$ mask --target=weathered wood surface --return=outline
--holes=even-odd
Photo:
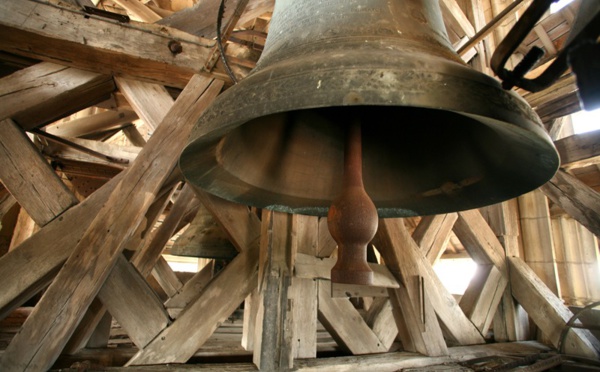
[[[200,72],[215,42],[211,40],[205,39],[165,26],[132,22],[124,24],[117,21],[88,14],[79,9],[57,2],[41,1],[16,0],[0,2],[0,32],[3,36],[0,40],[0,47],[12,53],[105,74],[128,77],[169,86],[184,87],[194,73]],[[183,51],[178,54],[172,53],[168,46],[172,40],[180,43]],[[66,23],[71,27],[63,27]]]
[[[465,362],[475,358],[499,356],[505,356],[514,357],[515,355],[523,357],[550,351],[548,347],[534,341],[529,342],[507,343],[457,347],[449,348],[449,356],[430,357],[408,352],[395,352],[370,355],[350,356],[330,358],[305,359],[296,361],[293,371],[306,372],[370,372],[374,371],[389,372],[395,372],[400,369],[419,368],[426,368],[430,366],[440,366],[451,367],[450,363]],[[168,365],[113,367],[106,367],[102,369],[111,372],[141,371],[148,372],[184,372],[200,370],[204,372],[253,372],[258,370],[252,363],[223,363],[219,364],[208,363],[200,365]],[[94,360],[94,355],[98,353],[87,349],[78,360]],[[116,351],[106,359],[121,360],[120,355],[124,351]],[[65,371],[76,371],[73,368]]]
[[[418,262],[418,257],[428,262],[424,254],[409,235],[402,219],[381,219],[375,242],[387,266],[401,285],[400,287],[389,291],[390,300],[393,310],[393,316],[399,333],[399,337],[405,350],[417,352],[431,356],[447,355],[448,351],[441,327],[432,305],[431,297],[436,288],[430,287],[430,281],[425,283],[422,270]],[[418,250],[419,256],[415,255]]]
[[[5,316],[40,290],[48,285],[69,255],[100,209],[106,201],[118,182],[123,178],[119,175],[95,192],[88,198],[64,213],[61,217],[54,220],[12,251],[0,258],[0,270],[5,276],[3,282],[3,289],[0,293],[0,318]]]
[[[205,288],[195,300],[191,302],[173,323],[163,331],[149,344],[129,361],[127,365],[140,365],[166,363],[185,363],[202,346],[215,330],[241,303],[258,285],[258,266],[259,244],[254,244],[248,247],[229,263]],[[260,234],[260,229],[254,234],[257,238]]]
[[[183,283],[179,279],[163,256],[159,255],[154,266],[151,271],[152,276],[164,291],[168,297],[174,296],[178,291],[182,289]]]
[[[321,322],[340,346],[344,347],[355,355],[364,354],[379,353],[387,351],[386,347],[366,323],[360,314],[347,298],[331,298],[330,281],[319,280],[318,299],[318,317]]]
[[[98,297],[106,307],[109,312],[126,331],[129,337],[139,349],[146,345],[171,322],[163,305],[144,278],[122,254],[118,259],[111,273],[98,293]]]
[[[385,348],[389,350],[398,335],[398,329],[395,322],[393,311],[393,307],[389,299],[383,298],[375,298],[373,303],[369,308],[364,320],[377,336]]]
[[[120,91],[124,96],[138,116],[154,131],[163,120],[173,105],[174,100],[167,91],[165,87],[161,85],[119,77],[115,77],[115,81]]]
[[[11,342],[2,358],[2,364],[11,366],[12,370],[45,369],[51,366],[105,280],[121,253],[127,239],[134,231],[173,167],[197,118],[220,91],[223,85],[197,75],[190,82],[166,118],[141,153],[86,231],[71,255],[18,335]]]
[[[117,129],[129,124],[138,118],[134,111],[126,109],[120,109],[116,110],[110,110],[67,121],[54,123],[45,127],[46,132],[61,137],[79,137],[113,129]]]
[[[551,225],[550,212],[547,199],[542,192],[548,186],[544,185],[541,188],[520,196],[518,198],[520,217],[521,233],[523,244],[523,258],[543,282],[556,294],[560,296],[554,248]]]
[[[415,230],[412,235],[413,238],[417,244],[421,248],[432,265],[440,258],[446,248],[451,236],[452,228],[458,216],[456,213],[447,214],[428,216],[424,216]]]
[[[597,236],[600,236],[600,194],[569,174],[564,171],[559,170],[553,178],[547,183],[541,187],[541,191],[549,198],[563,209],[572,217],[588,229]]]
[[[301,358],[315,358],[317,354],[317,321],[318,299],[318,290],[317,281],[309,279],[304,279],[293,276],[288,295],[292,302],[292,321],[293,333],[292,354],[294,359]],[[318,252],[318,217],[302,215],[292,215],[292,251],[298,254],[305,254],[315,256]]]
[[[170,308],[184,308],[205,288],[212,278],[213,268],[213,263],[207,265],[203,268],[187,281],[179,291],[165,302],[165,307]]]
[[[288,294],[290,289],[293,272],[293,248],[291,232],[292,215],[285,213],[267,210],[263,210],[262,219],[259,267],[259,292],[258,309],[255,327],[253,362],[261,370],[273,371],[290,369],[293,365],[293,325],[292,310],[296,303],[291,301]]]
[[[393,250],[398,257],[394,265],[405,267],[407,261],[413,264],[412,270],[416,270],[415,275],[419,275],[423,281],[425,296],[429,299],[437,315],[453,339],[463,345],[484,343],[483,337],[462,311],[454,298],[445,288],[433,270],[431,265],[422,252],[408,233],[401,219],[381,219],[379,230],[376,239],[384,242],[391,247],[397,247]],[[387,263],[394,262],[392,255],[383,256]],[[381,243],[375,245],[381,247]]]
[[[132,163],[140,152],[140,148],[131,146],[120,146],[104,142],[75,138],[66,138],[66,143],[57,143],[50,140],[47,141],[48,145],[44,146],[42,150],[43,154],[51,158],[81,162],[101,164],[114,167],[116,169],[121,169]],[[95,155],[81,150],[78,145],[104,156]],[[76,146],[67,144],[67,142]]]
[[[561,161],[561,168],[566,169],[583,167],[589,165],[600,163],[600,131],[594,131],[581,134],[577,134],[572,136],[566,137],[554,142],[555,145],[559,153]]]
[[[535,323],[549,339],[554,347],[558,347],[563,329],[573,314],[567,307],[537,276],[527,265],[523,260],[517,257],[510,257],[508,260],[510,264],[510,279],[514,296],[524,308]],[[570,329],[562,345],[564,353],[588,357],[596,359],[600,358],[600,342],[593,336],[589,330],[581,329]]]
[[[23,129],[30,129],[44,125],[107,99],[115,89],[115,85],[111,77],[48,62],[37,64],[0,79],[0,119],[13,118]],[[18,18],[7,10],[1,8],[18,3],[18,1],[0,2],[0,18]],[[11,34],[0,27],[0,44]]]

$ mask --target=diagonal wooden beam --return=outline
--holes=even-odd
[[[430,297],[435,288],[430,288],[429,283],[425,284],[424,278],[417,261],[416,250],[423,260],[428,262],[423,253],[410,236],[401,219],[393,220],[387,219],[380,221],[375,243],[387,266],[401,285],[398,289],[389,290],[390,299],[397,328],[405,350],[414,351],[431,356],[447,355],[448,351],[439,322],[434,311]]]
[[[319,280],[318,288],[318,296],[319,300],[318,309],[318,316],[319,320],[325,327],[340,346],[344,347],[355,355],[377,353],[381,353],[387,350],[381,341],[366,323],[362,317],[347,298],[332,298],[331,293],[331,282],[323,280]]]
[[[136,114],[130,110],[126,109],[119,109],[115,110],[110,110],[63,122],[57,122],[46,126],[45,131],[51,134],[62,137],[79,137],[113,129],[117,129],[129,124],[138,118]]]
[[[478,330],[463,313],[453,296],[447,291],[433,270],[431,265],[422,252],[408,233],[402,219],[380,219],[379,233],[375,236],[380,242],[378,247],[382,245],[381,241],[392,247],[398,257],[397,264],[401,267],[405,267],[409,261],[416,275],[420,276],[425,293],[437,315],[452,337],[460,344],[474,344],[483,343],[484,339]],[[386,264],[392,262],[393,256],[384,257]],[[407,280],[405,286],[413,285]],[[415,281],[415,274],[411,280]],[[390,269],[393,273],[395,269]]]
[[[572,217],[588,229],[597,236],[600,236],[600,194],[586,185],[578,179],[562,170],[559,170],[553,178],[547,183],[541,187],[541,191],[564,210]]]
[[[567,354],[589,357],[596,359],[600,358],[600,342],[593,336],[589,330],[581,329],[571,329],[562,340],[562,333],[566,324],[573,315],[566,305],[547,287],[527,265],[523,260],[517,257],[509,257],[510,269],[510,279],[514,297],[525,309],[535,323],[544,333],[556,348],[562,342],[563,351]]]
[[[18,336],[14,338],[1,360],[3,364],[13,366],[14,370],[49,368],[56,359],[64,345],[109,274],[120,254],[128,237],[132,234],[163,183],[173,167],[197,118],[212,101],[221,90],[223,83],[218,83],[196,75],[179,97],[171,111],[141,153],[86,231],[61,271],[50,286],[23,327]]]
[[[45,125],[66,116],[107,99],[116,87],[111,77],[52,63],[45,62],[34,65],[0,79],[0,120],[11,118],[26,130]],[[0,11],[0,18],[4,16],[11,16]],[[8,3],[2,2],[0,8]]]
[[[0,121],[0,179],[4,185],[39,226],[44,226],[78,202],[77,198],[70,192],[54,171],[19,126],[9,119]]]
[[[425,216],[423,217],[413,233],[412,236],[415,241],[423,251],[429,261],[432,265],[440,258],[446,248],[451,236],[452,228],[458,216],[456,213],[450,213],[441,215]]]
[[[177,87],[184,87],[194,73],[200,72],[215,42],[195,36],[166,26],[133,22],[123,23],[110,19],[88,14],[79,9],[57,1],[31,0],[17,0],[0,3],[0,32],[3,36],[0,40],[0,48],[12,53],[110,75],[122,76]],[[169,43],[179,43],[182,53],[172,53]],[[65,23],[71,26],[65,28]]]
[[[239,254],[208,284],[195,300],[190,303],[173,323],[159,334],[153,341],[140,351],[129,361],[127,365],[137,365],[171,363],[185,363],[206,341],[218,327],[258,285],[258,265],[260,229],[254,232],[254,243]]]

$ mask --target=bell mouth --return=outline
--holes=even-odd
[[[518,126],[486,117],[437,109],[396,106],[358,105],[295,110],[271,114],[250,120],[233,128],[221,136],[198,137],[191,142],[181,155],[180,166],[188,181],[200,188],[225,199],[258,207],[293,213],[325,216],[332,201],[341,191],[345,129],[350,120],[358,118],[362,124],[363,158],[363,178],[366,190],[376,206],[380,218],[436,214],[476,208],[510,199],[536,188],[550,179],[558,167],[558,157],[550,141],[536,123],[522,123]]]

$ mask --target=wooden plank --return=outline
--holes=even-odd
[[[39,228],[33,219],[29,215],[25,209],[19,208],[17,219],[13,230],[8,251],[14,250],[18,246],[33,235]]]
[[[386,352],[387,350],[374,332],[370,329],[361,316],[348,299],[342,298],[332,298],[330,288],[331,283],[329,281],[319,280],[318,289],[319,302],[318,307],[318,317],[321,322],[340,346],[345,348],[355,355]]]
[[[293,331],[292,355],[294,359],[299,358],[316,358],[317,354],[317,322],[318,300],[318,286],[315,280],[293,277],[288,295],[292,303],[292,313],[291,315]],[[318,252],[318,217],[302,215],[293,215],[292,218],[292,250],[293,252],[315,256]]]
[[[107,99],[116,88],[111,77],[52,63],[45,62],[37,64],[14,73],[0,80],[0,119],[13,118],[23,129],[30,129],[44,125]],[[12,14],[1,11],[2,16],[10,17]],[[12,4],[18,2],[1,3],[0,8],[4,5]],[[7,36],[6,32],[1,33]]]
[[[10,119],[0,120],[0,180],[39,226],[44,226],[79,201],[76,198],[59,178],[22,130]]]
[[[204,343],[220,325],[258,285],[258,265],[259,245],[256,244],[248,247],[235,258],[213,279],[196,299],[188,305],[175,321],[155,338],[151,343],[141,350],[129,361],[127,365],[139,365],[169,363],[185,363]],[[255,232],[255,236],[260,236],[260,230]]]
[[[559,153],[561,161],[561,168],[565,169],[576,168],[580,168],[589,165],[600,163],[600,146],[597,144],[600,143],[600,130],[582,134],[578,134],[563,138],[554,142],[555,145]]]
[[[259,370],[275,371],[290,369],[293,365],[293,329],[292,309],[297,304],[291,301],[288,294],[292,279],[292,268],[291,264],[293,252],[291,232],[292,215],[263,209],[262,216],[262,222],[259,267],[259,303],[255,327],[253,361]]]
[[[109,110],[79,118],[73,120],[57,122],[49,125],[45,127],[45,131],[51,134],[62,137],[78,137],[97,133],[103,131],[120,128],[131,123],[138,118],[134,111],[127,109],[120,109],[116,110]]]
[[[547,187],[543,187],[518,197],[520,220],[524,254],[523,258],[545,284],[556,294],[560,296],[560,291],[558,280],[553,239],[551,226],[550,213],[547,199],[541,191]]]
[[[121,169],[133,162],[139,153],[140,148],[131,146],[120,146],[104,142],[74,138],[67,138],[67,142],[84,148],[103,155],[102,157],[82,151],[79,147],[74,147],[66,144],[58,143],[49,140],[48,145],[43,148],[43,154],[54,159],[70,160],[81,162],[102,164],[113,167],[117,169]]]
[[[422,217],[421,221],[411,236],[423,251],[429,261],[433,265],[440,258],[446,248],[451,236],[451,231],[458,216],[455,212],[448,214],[426,216]]]
[[[330,257],[335,250],[337,246],[337,244],[329,232],[326,217],[319,218],[318,236],[319,234],[318,243],[318,257]]]
[[[165,26],[152,24],[125,23],[85,13],[81,10],[58,2],[17,0],[0,3],[0,32],[4,36],[0,41],[0,47],[9,52],[47,61],[53,61],[66,65],[109,75],[128,77],[169,86],[184,87],[191,77],[201,69],[215,43],[214,41],[205,39]],[[169,43],[173,41],[180,43],[183,51],[177,54],[170,52]],[[65,23],[72,26],[65,28]],[[97,30],[104,30],[100,34]]]
[[[170,323],[170,319],[161,302],[140,273],[121,255],[118,259],[111,273],[98,293],[98,297],[110,313],[125,330],[130,338],[138,348],[142,348],[146,345],[161,331]]]
[[[459,343],[465,345],[483,343],[483,338],[477,329],[464,314],[453,297],[445,288],[433,270],[431,265],[422,252],[408,233],[401,219],[380,219],[379,233],[375,236],[379,242],[376,246],[380,248],[386,264],[401,268],[410,268],[413,273],[410,279],[404,280],[407,286],[418,277],[422,278],[426,297],[431,303],[437,315],[451,336]],[[387,254],[383,255],[383,245],[389,247]],[[397,275],[396,269],[392,268],[391,272]],[[440,346],[435,350],[443,351]],[[393,251],[393,255],[388,253]],[[437,339],[436,335],[433,340]]]
[[[220,91],[223,85],[196,75],[181,94],[172,109],[149,142],[88,228],[64,266],[18,334],[9,345],[1,361],[19,370],[28,368],[45,369],[50,367],[110,272],[121,252],[127,239],[133,232],[173,167],[197,118]],[[56,324],[55,319],[63,320]]]
[[[257,287],[251,293],[244,301],[244,307],[243,328],[241,344],[244,349],[251,352],[254,348],[254,338],[256,325],[256,321],[258,309],[258,305],[259,297]]]
[[[509,257],[510,269],[510,279],[513,291],[513,295],[525,309],[535,323],[549,339],[554,347],[558,347],[563,329],[573,314],[563,303],[537,276],[527,265],[523,260],[517,257]],[[588,357],[596,359],[600,357],[600,342],[586,329],[571,329],[567,334],[563,344],[563,351],[568,354]]]

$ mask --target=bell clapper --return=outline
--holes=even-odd
[[[361,124],[359,120],[354,120],[348,127],[346,138],[344,156],[344,169],[341,195],[331,203],[328,215],[328,226],[330,233],[338,246],[338,259],[331,272],[331,280],[335,283],[340,283],[364,285],[372,285],[373,273],[367,262],[367,246],[376,234],[378,223],[377,211],[373,202],[365,191],[362,176],[362,155]]]

